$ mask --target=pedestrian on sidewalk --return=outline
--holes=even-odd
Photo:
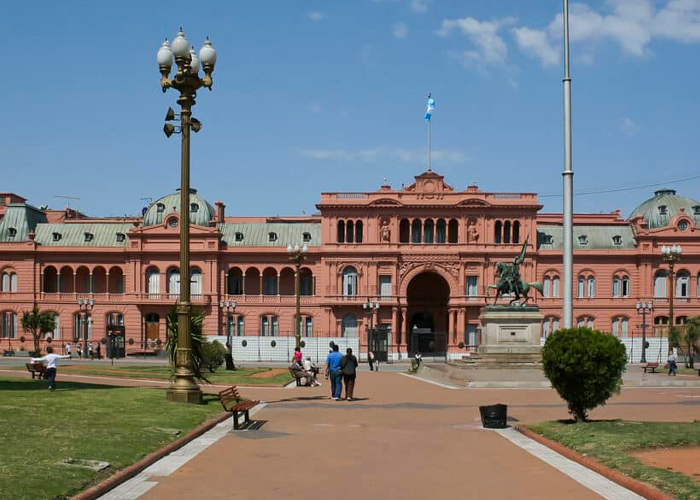
[[[296,362],[300,364],[301,366],[302,362],[302,353],[300,347],[295,347],[292,362]]]
[[[371,351],[369,351],[368,354],[368,360],[370,371],[374,371],[374,365],[376,361],[374,353]]]
[[[66,345],[65,351],[69,358],[71,357],[71,351],[72,347],[70,342],[69,341]]]
[[[342,393],[342,373],[340,369],[340,363],[343,356],[339,352],[338,344],[333,344],[332,348],[332,352],[329,353],[326,360],[325,373],[325,378],[330,379],[331,391],[331,398],[336,401],[340,400]]]
[[[99,342],[98,341],[96,348],[96,356],[98,360],[101,359],[101,346]]]
[[[78,342],[77,349],[79,359],[82,359],[82,344]]]
[[[352,353],[352,348],[347,348],[345,357],[344,355],[340,362],[340,367],[345,385],[345,393],[347,401],[353,401],[354,389],[356,377],[356,369],[358,365],[357,358]]]
[[[89,352],[89,356],[91,360],[94,360],[94,356],[93,345],[91,342],[88,346]]]
[[[30,362],[46,362],[48,379],[49,381],[49,390],[54,392],[55,388],[55,379],[57,371],[57,359],[69,359],[71,355],[61,355],[53,354],[53,348],[49,345],[46,349],[47,354],[45,356],[38,358],[32,358]]]
[[[677,366],[677,358],[674,352],[673,351],[669,354],[668,358],[669,370],[669,374],[667,375],[672,376],[670,375],[676,376]]]

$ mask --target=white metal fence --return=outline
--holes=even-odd
[[[283,337],[237,336],[232,338],[232,344],[233,358],[235,362],[290,362],[295,348],[295,337]],[[309,355],[314,363],[324,363],[329,352],[331,341],[339,346],[339,350],[343,355],[348,347],[352,348],[355,355],[359,357],[359,338],[316,337],[310,338],[302,337],[302,353],[304,360]],[[228,339],[224,336],[213,336],[207,338],[211,341],[217,340],[225,346]]]

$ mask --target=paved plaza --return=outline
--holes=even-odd
[[[328,383],[320,388],[246,388],[242,395],[265,402],[252,418],[262,424],[259,430],[232,432],[230,420],[150,468],[102,498],[106,500],[141,498],[147,500],[182,498],[228,499],[233,498],[269,499],[274,498],[297,499],[328,495],[336,499],[369,497],[413,499],[459,497],[489,499],[531,498],[536,499],[635,499],[642,498],[588,471],[523,437],[513,430],[495,431],[481,429],[478,405],[506,402],[512,424],[568,418],[566,406],[552,389],[451,389],[396,372],[360,372],[356,392],[359,401],[330,401]],[[700,411],[700,388],[667,387],[659,388],[629,388],[592,413],[590,418],[671,421],[692,421]]]

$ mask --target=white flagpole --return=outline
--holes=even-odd
[[[572,157],[571,108],[571,80],[569,72],[569,23],[568,0],[564,0],[563,5],[564,43],[564,55],[565,75],[563,80],[564,98],[564,144],[565,148],[564,155],[563,188],[563,282],[564,290],[562,317],[564,328],[573,328],[573,180]]]
[[[431,171],[431,136],[432,116],[428,122],[428,171]]]

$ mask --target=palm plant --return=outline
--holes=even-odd
[[[28,331],[33,335],[34,352],[38,354],[40,350],[39,343],[40,339],[55,329],[56,325],[55,316],[50,313],[41,313],[37,305],[35,304],[32,310],[24,312],[21,319],[21,324],[24,330]]]
[[[192,366],[195,380],[209,382],[203,371],[203,344],[205,341],[203,337],[203,322],[205,315],[205,310],[200,310],[191,316],[190,332],[191,334],[191,346]],[[167,322],[167,340],[166,347],[169,357],[171,369],[171,377],[174,378],[177,352],[178,324],[178,317],[175,307],[168,314],[166,318]]]
[[[688,320],[688,321],[685,325],[685,333],[684,340],[687,348],[686,365],[689,368],[694,368],[694,356],[698,349],[697,345],[700,338],[700,316],[694,316]]]

